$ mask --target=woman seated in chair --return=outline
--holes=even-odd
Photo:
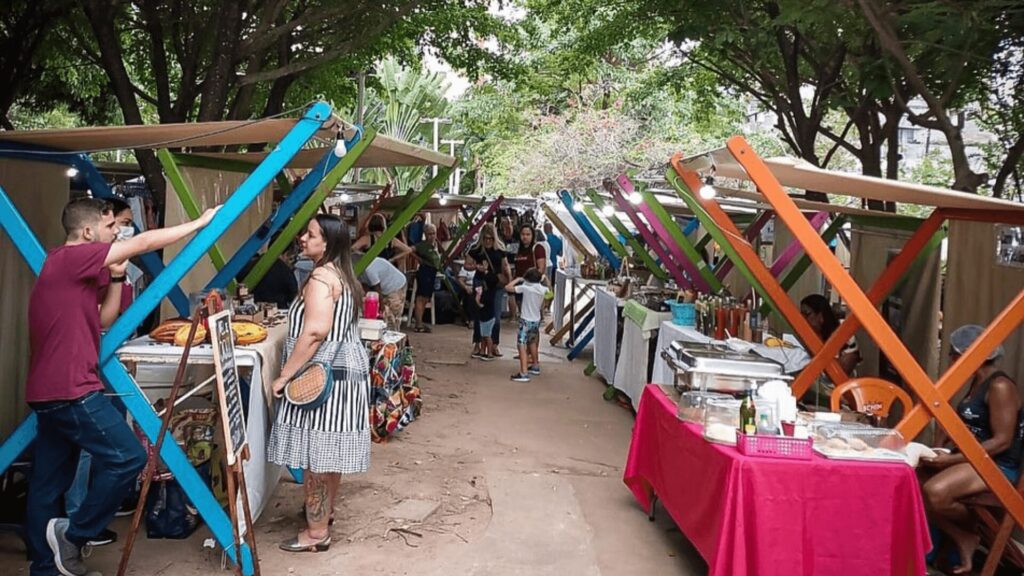
[[[1004,352],[1000,345],[973,375],[968,393],[956,408],[959,416],[1010,481],[1015,484],[1019,478],[1024,421],[1022,417],[1021,402],[1016,385],[1007,374],[995,367],[994,363]],[[971,514],[961,500],[986,491],[987,487],[982,478],[961,453],[954,447],[952,453],[941,453],[935,458],[921,461],[935,473],[923,484],[923,495],[930,520],[954,541],[958,550],[961,564],[954,569],[955,574],[971,573],[972,557],[981,539],[974,527]],[[975,325],[965,325],[954,331],[950,336],[951,356],[954,361],[967,350],[983,331],[982,327]]]
[[[820,294],[813,294],[804,298],[800,304],[801,314],[807,321],[823,342],[828,340],[838,327],[839,322],[827,298]],[[845,343],[837,356],[841,366],[848,375],[853,376],[853,371],[862,359],[855,338],[852,337]]]

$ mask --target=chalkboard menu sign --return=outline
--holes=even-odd
[[[211,336],[220,408],[228,465],[234,465],[238,455],[247,443],[245,419],[234,353],[234,334],[231,327],[230,311],[226,310],[209,317],[208,324]]]

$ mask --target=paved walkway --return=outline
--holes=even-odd
[[[510,324],[505,324],[506,358],[489,363],[469,359],[469,330],[453,326],[437,326],[434,334],[412,334],[424,398],[422,418],[386,445],[374,445],[371,472],[343,479],[332,548],[326,553],[292,555],[277,550],[276,543],[292,536],[300,524],[301,487],[284,481],[256,526],[264,574],[342,575],[347,574],[590,576],[663,576],[704,574],[707,567],[663,513],[655,524],[648,521],[621,480],[634,417],[626,410],[602,399],[603,383],[581,374],[587,360],[566,362],[564,350],[542,346],[543,375],[526,384],[508,380],[516,365],[509,344],[514,338]],[[186,541],[139,540],[130,574],[170,576],[220,573],[220,554],[201,548],[207,533],[203,529]],[[20,540],[9,534],[0,536],[0,574],[28,574]],[[389,518],[387,512],[406,498],[437,503],[437,510],[420,523]],[[119,545],[97,549],[91,563],[108,575],[115,574]],[[126,520],[118,520],[114,529],[127,530]]]

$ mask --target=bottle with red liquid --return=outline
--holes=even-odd
[[[377,292],[370,291],[365,294],[363,302],[363,318],[368,319],[377,319],[379,314],[379,296]]]

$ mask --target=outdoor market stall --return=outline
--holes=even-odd
[[[299,119],[274,118],[249,121],[112,127],[3,133],[4,155],[74,166],[85,173],[87,183],[95,196],[106,197],[111,193],[84,151],[181,147],[235,146],[271,142],[274,147],[268,152],[248,152],[257,163],[250,173],[226,199],[211,223],[187,242],[165,267],[153,254],[143,259],[154,279],[102,338],[99,364],[102,377],[113,392],[119,395],[150,442],[155,442],[161,424],[150,402],[118,358],[120,348],[147,315],[169,295],[180,315],[189,315],[189,303],[179,285],[275,178],[308,144],[320,145],[303,151],[300,161],[319,159],[278,210],[233,253],[229,261],[220,256],[219,270],[206,287],[223,289],[266,241],[295,213],[281,237],[288,236],[271,258],[276,258],[309,219],[345,173],[368,148],[383,157],[425,165],[441,159],[449,166],[455,163],[454,159],[385,139],[373,147],[374,133],[339,122],[326,103],[313,103]],[[161,456],[230,558],[235,558],[231,521],[174,439],[162,444]],[[0,223],[33,272],[38,274],[47,252],[6,194],[0,188]],[[0,471],[7,468],[27,447],[35,434],[35,420],[31,414],[0,447]],[[253,559],[246,543],[240,546],[243,571],[251,575]],[[254,370],[264,381],[263,370],[269,363],[263,354],[260,370]]]
[[[916,438],[933,415],[1018,525],[1024,517],[1024,499],[997,468],[948,402],[1001,341],[1013,335],[1024,319],[1024,291],[1020,282],[1003,294],[1010,302],[989,303],[997,314],[994,322],[936,383],[931,379],[878,308],[911,265],[935,242],[936,234],[946,219],[1019,226],[1024,223],[1024,207],[1016,203],[857,175],[830,172],[789,160],[761,160],[741,137],[733,137],[726,148],[691,158],[673,157],[666,178],[708,226],[708,230],[750,278],[753,288],[795,329],[797,338],[813,357],[792,383],[792,393],[800,397],[824,368],[837,385],[849,378],[835,360],[839,348],[861,327],[882,348],[902,382],[918,399],[894,431],[868,428],[895,442]],[[742,457],[731,449],[705,445],[696,425],[681,423],[673,415],[675,408],[656,387],[649,385],[642,400],[625,479],[645,509],[654,493],[709,563],[713,573],[785,573],[835,571],[846,573],[924,573],[923,552],[929,548],[917,482],[910,467],[893,463],[888,478],[878,476],[883,464],[862,465],[813,457],[801,465]],[[696,193],[712,170],[717,176],[751,180],[758,192],[741,191],[774,210],[852,312],[824,344],[806,322],[782,286],[714,199]],[[933,208],[866,292],[853,280],[804,213],[809,201],[788,195],[782,185],[866,199],[915,204]],[[846,510],[861,510],[860,501],[876,502],[881,493],[891,501],[863,512],[885,510],[867,526],[859,522],[866,516],[843,514],[844,522],[830,521]],[[791,530],[760,534],[761,525],[797,526],[801,541],[780,542]],[[758,436],[735,436],[742,452],[765,440]],[[815,488],[839,480],[844,484],[816,498]],[[693,506],[695,494],[710,495],[697,500],[715,502],[715,510]],[[814,451],[830,452],[824,437],[814,436]],[[994,266],[989,262],[957,262],[958,269]],[[684,461],[703,452],[699,468]],[[816,473],[826,470],[830,481],[815,482]],[[815,529],[810,525],[820,517],[831,520]],[[871,493],[858,496],[858,489],[870,485]],[[868,448],[876,456],[892,450]],[[785,499],[786,509],[769,510]],[[991,288],[979,287],[980,294],[992,294]],[[1009,345],[1019,348],[1019,333]],[[1007,235],[989,235],[1000,242]],[[729,415],[727,402],[719,408]],[[850,208],[836,205],[836,213]],[[872,545],[857,552],[866,541]]]

